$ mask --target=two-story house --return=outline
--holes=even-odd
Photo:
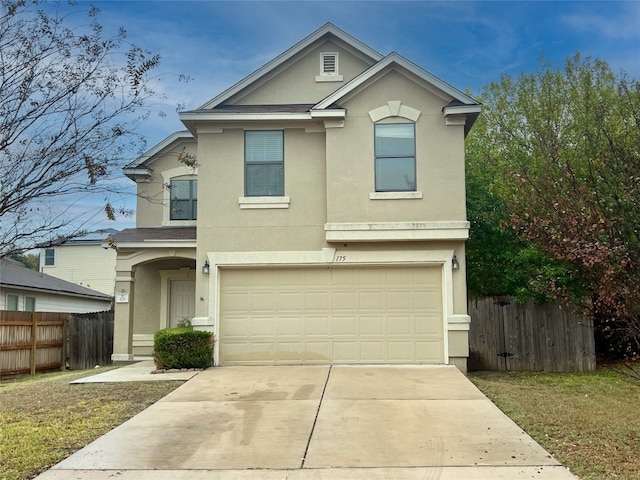
[[[108,228],[90,232],[59,245],[40,249],[39,262],[40,272],[113,296],[115,285],[115,274],[116,254],[115,250],[104,245],[107,238],[117,232],[117,230]]]
[[[173,134],[127,167],[124,173],[138,183],[137,227],[117,234],[115,361],[151,354],[153,332],[188,318],[199,328],[211,329],[215,334],[214,362],[221,365],[334,363],[450,363],[466,370],[469,318],[466,305],[465,244],[469,231],[465,205],[464,138],[482,108],[478,102],[396,53],[384,56],[331,24],[327,24],[198,109],[179,114],[187,130]]]

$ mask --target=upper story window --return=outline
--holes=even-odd
[[[393,124],[375,124],[375,192],[403,192],[416,190],[415,123],[395,123]]]
[[[276,131],[245,131],[245,196],[284,196],[284,131],[278,130]]]
[[[193,179],[172,179],[170,183],[170,220],[197,220],[197,180]]]
[[[44,254],[45,258],[44,259],[44,265],[47,266],[54,266],[55,264],[55,249],[53,248],[46,248]]]

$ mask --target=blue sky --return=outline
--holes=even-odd
[[[160,108],[167,114],[164,118],[153,116],[143,128],[149,148],[174,131],[184,129],[175,112],[175,106],[182,103],[188,109],[198,107],[270,60],[327,22],[331,22],[382,54],[395,51],[459,89],[479,93],[484,85],[500,79],[501,75],[535,71],[541,56],[553,64],[560,66],[577,52],[604,60],[617,72],[623,70],[633,77],[640,78],[640,1],[494,1],[490,2],[460,1],[439,2],[429,1],[206,1],[92,1],[78,0],[82,10],[92,4],[101,9],[100,20],[108,30],[123,26],[127,31],[129,41],[161,55],[163,79],[159,86],[168,98]],[[130,219],[105,225],[119,228],[134,226]],[[179,73],[193,77],[187,84],[176,81]]]

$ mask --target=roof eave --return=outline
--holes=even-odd
[[[331,34],[358,50],[372,60],[377,62],[384,58],[381,54],[337,27],[330,23],[326,24],[266,64],[201,106],[199,109],[210,109],[222,103],[248,86],[281,65],[306,48],[327,34]]]

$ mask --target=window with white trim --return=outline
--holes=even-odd
[[[245,196],[284,196],[284,131],[280,130],[270,131],[245,131]]]
[[[33,297],[25,296],[25,303],[24,310],[30,312],[35,312],[36,301],[35,297]]]
[[[197,220],[197,180],[193,179],[172,179],[169,186],[170,196],[170,220]]]
[[[11,311],[18,311],[18,303],[19,299],[18,295],[12,294],[7,294],[6,299],[6,310]]]
[[[46,248],[44,254],[45,258],[44,261],[44,265],[47,266],[54,266],[55,264],[55,249],[53,248]]]
[[[415,123],[393,123],[391,124],[375,124],[375,192],[404,192],[416,190]]]

